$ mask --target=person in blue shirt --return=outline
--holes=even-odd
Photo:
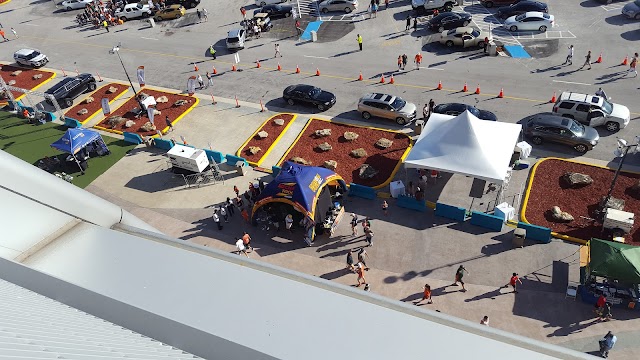
[[[604,337],[604,338],[599,341],[600,349],[600,353],[603,358],[607,358],[610,350],[613,348],[617,340],[617,336],[613,335],[611,331],[609,331]]]

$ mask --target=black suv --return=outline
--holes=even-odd
[[[503,18],[507,18],[513,16],[519,15],[528,12],[539,12],[548,13],[548,5],[545,3],[537,1],[520,1],[520,2],[504,7],[500,7],[497,11],[498,17]]]
[[[86,92],[93,91],[97,88],[96,79],[90,74],[84,73],[77,76],[64,79],[45,92],[46,94],[53,95],[61,107],[69,107],[73,105],[73,100],[80,95]],[[48,104],[52,104],[52,102],[47,99]]]

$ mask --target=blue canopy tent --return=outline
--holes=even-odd
[[[80,164],[88,158],[88,151],[84,151],[79,162],[77,154],[88,146],[93,145],[99,154],[108,154],[109,151],[100,134],[94,131],[82,128],[69,128],[61,138],[49,146],[71,155],[84,174],[84,167]]]
[[[318,209],[319,200],[323,191],[327,185],[338,186],[342,193],[346,193],[347,189],[345,181],[336,173],[326,168],[320,167],[303,166],[292,162],[285,162],[281,170],[274,180],[267,184],[261,193],[253,207],[252,214],[252,220],[258,209],[266,204],[276,202],[289,204],[313,224],[324,221],[324,216],[327,209]],[[331,198],[327,192],[329,202],[323,207],[327,207],[331,205]],[[314,233],[313,230],[308,239],[313,239]],[[326,203],[323,199],[320,201]]]

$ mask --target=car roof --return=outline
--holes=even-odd
[[[380,93],[370,93],[362,96],[361,100],[371,100],[379,102],[389,103],[393,102],[394,99],[395,101],[396,96]]]
[[[459,27],[455,29],[456,31],[455,33],[457,34],[470,33],[477,29],[474,28],[472,27]]]
[[[243,31],[243,29],[233,29],[228,32],[228,37],[239,37],[240,35],[240,31]]]
[[[171,5],[167,8],[172,9],[178,9],[182,7],[182,5],[178,4],[175,4]]]
[[[308,91],[316,87],[313,87],[315,86],[304,84],[298,84],[292,86],[291,90],[306,91]]]
[[[562,92],[559,98],[559,101],[572,101],[591,104],[596,105],[601,105],[604,101],[602,97],[595,95],[590,95],[581,93],[571,92]]]
[[[22,56],[28,55],[37,50],[33,49],[26,48],[22,49],[21,49],[15,52],[15,54],[20,55],[24,55]]]
[[[523,15],[528,18],[529,17],[544,17],[544,13],[543,12],[535,11],[531,11],[529,12],[525,12]]]
[[[538,125],[547,125],[569,127],[571,122],[571,119],[550,113],[540,113],[531,116],[530,119],[534,121]]]

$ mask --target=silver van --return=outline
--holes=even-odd
[[[234,50],[244,49],[245,43],[246,33],[244,29],[236,29],[228,32],[228,37],[227,35],[226,43],[227,49]]]
[[[369,119],[373,116],[394,120],[398,125],[404,125],[412,121],[416,118],[416,105],[405,101],[399,97],[391,95],[378,93],[369,93],[359,99],[357,110],[364,119]]]

